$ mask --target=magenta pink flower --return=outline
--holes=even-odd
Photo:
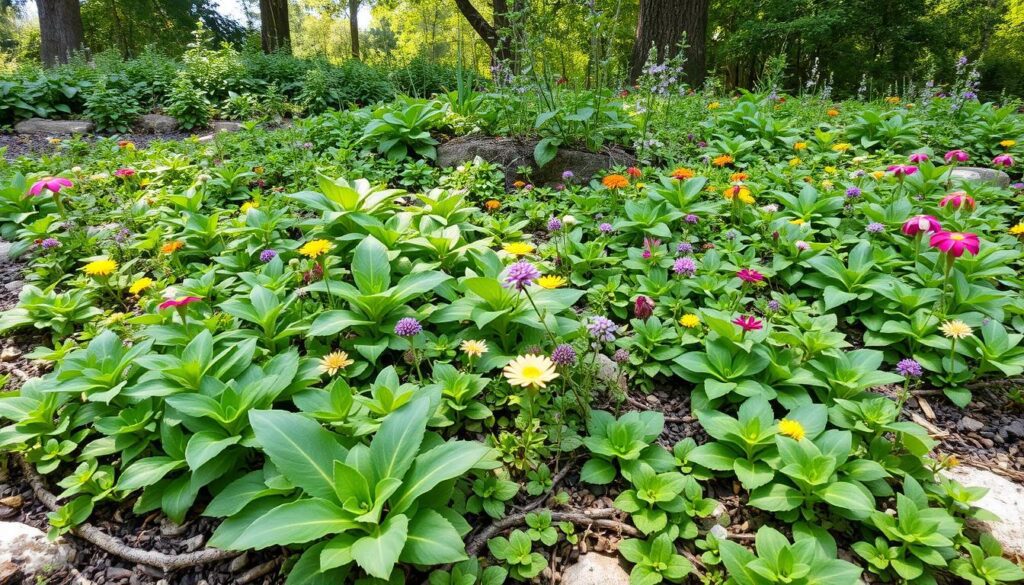
[[[896,165],[890,165],[887,169],[888,171],[893,173],[896,177],[901,178],[915,174],[918,170],[917,166],[898,164]]]
[[[908,158],[911,163],[917,164],[929,161],[929,156],[925,153],[920,152],[916,152],[911,154]]]
[[[1010,154],[1005,153],[995,156],[992,161],[993,165],[999,166],[1010,167],[1014,165],[1014,160]]]
[[[747,268],[743,268],[737,272],[737,276],[744,282],[753,283],[762,281],[764,277],[761,273],[755,270]]]
[[[652,300],[645,296],[641,295],[635,300],[634,309],[634,313],[636,317],[642,320],[646,320],[652,315],[655,308],[655,305]]]
[[[956,149],[947,152],[944,156],[944,160],[948,163],[955,159],[957,161],[961,162],[965,162],[970,158],[967,152],[961,149]]]
[[[929,242],[930,246],[938,249],[954,258],[959,257],[966,251],[973,255],[977,255],[980,249],[980,242],[978,236],[972,233],[952,232],[943,231],[932,235]]]
[[[738,325],[745,332],[763,329],[763,322],[752,316],[740,316],[733,320],[732,323]]]
[[[136,174],[136,170],[129,168],[118,168],[114,173],[115,176],[125,178],[130,177]]]
[[[158,306],[160,310],[168,308],[177,308],[186,306],[192,303],[200,301],[201,297],[191,296],[187,296],[174,299],[170,299],[165,301]]]
[[[933,216],[927,215],[915,215],[907,220],[902,227],[902,232],[909,236],[914,236],[923,233],[938,232],[942,229],[941,224],[938,219]]]
[[[73,183],[68,179],[60,177],[48,177],[33,184],[28,192],[33,196],[38,196],[45,190],[49,191],[55,194],[60,192],[61,188],[69,188],[73,187]]]
[[[958,209],[965,207],[973,210],[976,206],[975,199],[963,191],[954,191],[943,197],[940,201],[940,207],[952,206],[953,208]]]

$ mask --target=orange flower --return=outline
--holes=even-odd
[[[720,155],[716,157],[712,161],[715,166],[722,167],[734,163],[734,158],[730,155]]]
[[[733,173],[730,177],[730,182],[742,182],[748,179],[749,175],[744,172]]]
[[[524,181],[518,180],[513,183],[513,187],[517,189],[522,189],[526,184]]]
[[[179,250],[184,247],[184,242],[178,240],[174,240],[164,244],[161,248],[161,252],[164,254],[171,254]]]
[[[629,183],[628,179],[624,176],[619,174],[606,175],[602,180],[602,184],[607,188],[612,189],[619,189],[627,187]]]
[[[829,117],[834,117],[838,116],[840,112],[837,109],[834,108],[830,109],[826,112]]]
[[[495,211],[500,208],[501,205],[499,201],[495,199],[490,199],[485,202],[485,209],[488,211]]]
[[[678,180],[685,180],[693,178],[696,174],[690,169],[681,167],[675,169],[672,173],[672,177]]]

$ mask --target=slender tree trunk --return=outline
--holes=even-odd
[[[74,52],[84,49],[84,35],[79,0],[37,0],[37,6],[40,25],[41,57],[44,66],[53,66],[58,64],[67,63]]]
[[[261,34],[262,48],[265,53],[270,53],[280,50],[290,53],[290,34],[288,14],[288,0],[260,0]]]
[[[495,16],[493,25],[489,22],[482,15],[473,5],[471,0],[455,0],[455,5],[492,52],[492,63],[496,64],[498,62],[510,64],[513,71],[518,70],[518,60],[510,35],[506,34],[509,28],[507,0],[492,0],[493,11]]]
[[[641,74],[652,46],[655,48],[658,62],[663,62],[677,53],[679,44],[685,32],[687,47],[685,69],[688,83],[694,87],[703,84],[706,74],[706,33],[710,0],[640,0],[637,33],[630,63],[630,81],[634,83]]]
[[[359,35],[358,15],[358,11],[361,0],[349,0],[349,15],[350,25],[351,47],[352,57],[357,60],[361,59]]]

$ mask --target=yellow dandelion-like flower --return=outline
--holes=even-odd
[[[510,385],[528,388],[545,388],[547,384],[559,376],[552,361],[546,356],[530,354],[516,357],[503,369],[503,374]]]
[[[742,203],[750,205],[754,203],[755,201],[751,194],[750,190],[744,186],[740,185],[733,185],[724,189],[722,193],[727,200],[739,199]]]
[[[84,273],[89,276],[99,276],[104,277],[109,276],[117,269],[118,265],[116,261],[109,259],[96,260],[85,265],[83,269]]]
[[[836,174],[837,170],[837,167],[833,166],[825,166],[824,168],[824,172],[828,174]]]
[[[789,223],[795,225],[803,225],[805,224],[805,220],[801,218],[795,218],[797,219],[790,220]]]
[[[1024,221],[1023,221],[1013,226],[1008,230],[1011,235],[1019,236],[1024,235]]]
[[[637,182],[635,186],[636,189],[641,190],[645,188],[646,186],[646,184],[641,182]]]
[[[720,102],[716,101],[708,104],[707,108],[710,110],[716,110],[720,108],[721,106]]]
[[[679,321],[680,325],[687,328],[692,328],[696,327],[700,325],[700,319],[697,315],[693,314],[686,314],[681,317]]]
[[[778,424],[779,433],[799,441],[806,437],[806,432],[803,426],[800,422],[793,420],[784,418]]]
[[[63,141],[59,138],[53,137],[47,139],[50,144],[55,145],[59,144]]]
[[[1004,148],[1010,148],[1016,145],[1018,141],[1010,139],[1006,139],[999,142],[999,146],[1003,147]]]
[[[796,142],[793,146],[794,150],[799,151],[805,150],[808,146],[809,145],[805,142]]]
[[[342,351],[335,351],[324,356],[320,361],[320,366],[321,370],[331,376],[334,376],[338,371],[343,370],[354,363],[346,352]]]
[[[822,188],[827,190],[832,188],[834,184],[831,180],[826,179],[821,182],[821,184]]]
[[[962,339],[972,335],[972,328],[961,320],[948,320],[939,327],[945,337],[955,339]]]
[[[249,201],[242,204],[240,208],[240,213],[245,214],[251,209],[255,209],[260,207],[259,202],[255,201]]]
[[[537,284],[543,288],[548,289],[556,289],[566,285],[567,281],[565,277],[554,275],[546,275],[541,277],[537,280]]]
[[[259,175],[264,173],[266,169],[262,166],[256,166],[252,169],[255,174]]]
[[[848,143],[839,143],[832,146],[832,150],[836,152],[841,152],[839,153],[845,152],[852,148],[852,144]]]
[[[488,348],[486,342],[483,340],[465,340],[461,342],[460,347],[461,351],[470,357],[477,358],[488,352]]]
[[[901,100],[901,98],[897,96],[892,96],[885,98],[886,103],[893,105],[899,104]]]
[[[871,175],[875,180],[881,180],[885,175],[884,171],[875,171],[871,173]]]
[[[507,253],[514,256],[522,256],[527,255],[533,252],[535,248],[532,244],[525,242],[511,242],[503,245],[503,250]]]
[[[137,295],[143,291],[151,287],[155,283],[152,279],[148,277],[142,277],[135,281],[129,288],[129,293],[133,295]]]
[[[948,469],[956,467],[960,465],[960,461],[958,457],[951,454],[944,458],[943,462],[943,466]]]
[[[302,255],[312,259],[315,259],[325,254],[333,248],[333,245],[327,240],[320,239],[310,241],[305,244],[297,251]]]
[[[178,240],[174,240],[164,244],[161,248],[161,252],[164,254],[171,254],[179,250],[184,247],[184,242]]]
[[[798,166],[802,162],[800,158],[799,157],[796,157],[789,159],[788,164],[792,167]]]

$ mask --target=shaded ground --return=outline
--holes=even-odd
[[[49,142],[49,137],[43,135],[11,133],[13,134],[0,134],[0,149],[5,148],[4,155],[5,160],[14,160],[21,156],[54,154],[58,147]],[[139,148],[145,148],[150,142],[169,140],[182,140],[194,135],[208,134],[212,131],[207,130],[202,132],[184,131],[156,134],[137,134],[133,133],[117,135],[118,139],[131,141]],[[97,136],[91,135],[83,138],[88,141],[96,140]]]

